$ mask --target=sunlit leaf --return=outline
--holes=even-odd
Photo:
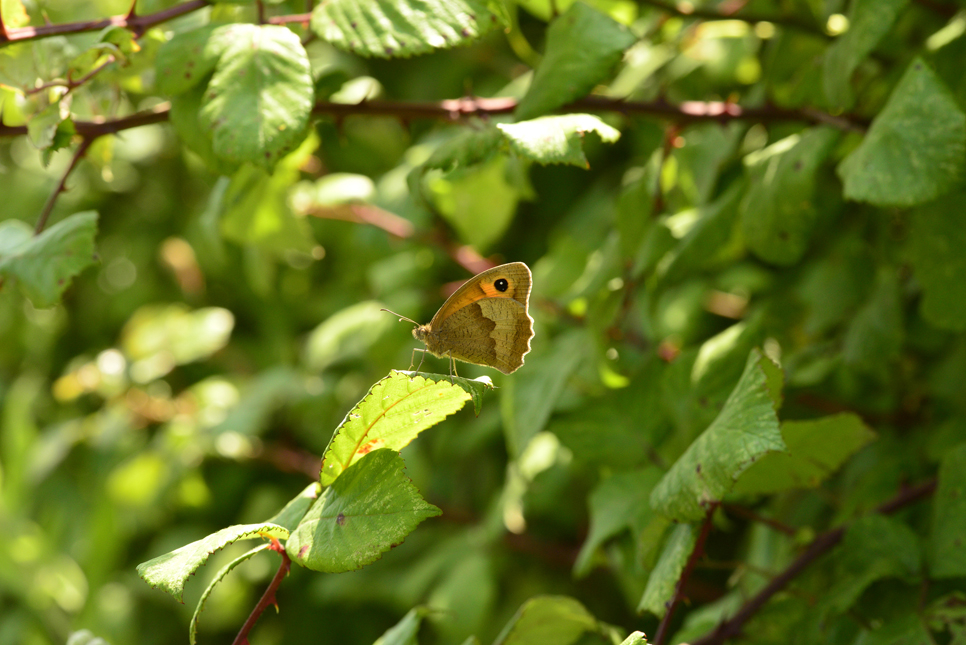
[[[289,538],[289,531],[281,527],[267,523],[227,527],[202,539],[186,545],[176,550],[137,565],[138,575],[153,587],[157,587],[175,597],[178,601],[182,601],[185,583],[204,564],[213,553],[239,540],[270,537],[284,539]]]
[[[285,27],[269,25],[232,24],[218,28],[214,35],[226,44],[205,94],[200,116],[203,124],[212,131],[213,150],[219,157],[234,162],[248,162],[269,170],[273,169],[278,160],[304,140],[314,98],[314,93],[308,57],[297,35]]]
[[[498,0],[331,0],[318,4],[313,11],[311,25],[313,31],[321,38],[340,48],[362,56],[386,58],[410,56],[469,43],[491,30],[508,24],[506,10]]]
[[[538,117],[589,93],[594,86],[607,80],[614,67],[620,60],[624,50],[635,42],[635,37],[628,29],[611,18],[582,2],[576,2],[552,22],[547,32],[546,54],[537,69],[528,92],[520,102],[516,111],[517,119],[523,121]]]
[[[398,451],[407,445],[421,432],[462,408],[472,397],[473,386],[467,384],[465,379],[455,379],[451,384],[448,377],[436,381],[418,374],[410,376],[400,372],[395,372],[374,385],[363,399],[347,415],[337,430],[324,456],[321,477],[322,485],[332,485],[346,469],[372,451],[382,448],[387,448]]]
[[[403,460],[394,450],[374,450],[347,468],[325,491],[292,534],[286,545],[287,552],[294,561],[313,570],[332,573],[356,570],[379,559],[383,553],[398,544],[424,520],[440,514],[441,510],[424,501],[410,480],[405,476]]]
[[[501,124],[497,126],[509,141],[510,150],[521,157],[542,164],[567,164],[585,168],[589,167],[589,163],[583,151],[582,139],[586,132],[596,132],[604,142],[613,143],[620,137],[620,132],[605,123],[595,116],[586,114],[570,114],[566,115],[543,117],[511,124]]]

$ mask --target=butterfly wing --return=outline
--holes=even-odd
[[[530,350],[530,340],[533,336],[533,321],[528,312],[528,304],[532,281],[530,270],[525,264],[517,262],[503,265],[485,271],[466,282],[448,299],[427,326],[429,332],[423,340],[431,352],[440,356],[449,356],[465,362],[494,367],[505,373],[511,373],[524,364],[524,357]]]

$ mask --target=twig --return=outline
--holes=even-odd
[[[256,606],[234,639],[233,645],[247,645],[248,641],[248,635],[261,615],[268,606],[276,604],[275,593],[284,578],[288,573],[291,567],[291,561],[285,552],[284,548],[277,547],[273,543],[273,549],[281,555],[282,561],[278,570]]]
[[[772,519],[764,517],[745,507],[735,504],[723,504],[722,507],[726,512],[757,522],[764,524],[775,530],[792,537],[796,535],[795,529]]]
[[[714,503],[709,507],[694,546],[675,588],[673,596],[667,606],[666,612],[660,623],[652,641],[653,645],[663,645],[676,607],[684,597],[683,590],[697,561],[704,553],[704,545],[713,524],[713,515],[718,505]]]
[[[28,95],[38,93],[53,87],[67,87],[65,95],[77,87],[85,83],[109,66],[115,62],[114,55],[109,55],[107,61],[76,81],[69,77],[65,80],[54,80],[33,88],[27,89],[24,93]]]
[[[692,645],[718,645],[726,640],[740,635],[743,625],[751,618],[778,592],[791,582],[803,569],[837,545],[843,537],[847,527],[841,526],[819,535],[799,557],[794,560],[784,571],[775,577],[757,594],[745,603],[732,618],[719,624],[715,629],[704,636],[692,642]],[[875,511],[884,514],[890,514],[933,493],[937,484],[934,479],[917,486],[905,489],[890,500],[878,507]]]
[[[311,21],[311,13],[304,13],[302,14],[293,14],[281,16],[274,16],[267,19],[268,24],[283,25],[293,23],[299,23],[307,27]]]
[[[641,102],[599,97],[587,97],[563,107],[564,112],[616,112],[631,116],[651,116],[663,118],[679,123],[691,123],[713,121],[724,123],[735,120],[766,122],[799,121],[809,123],[827,123],[845,130],[865,130],[870,120],[852,115],[836,117],[809,109],[791,110],[773,107],[745,108],[731,103],[690,101],[677,106],[662,101]],[[405,120],[423,119],[464,120],[470,118],[512,113],[518,103],[513,98],[463,98],[436,102],[366,101],[355,104],[320,102],[314,106],[313,114],[331,116],[339,120],[349,116],[393,116]],[[85,137],[102,136],[145,125],[163,122],[168,119],[169,104],[163,103],[148,111],[113,120],[100,119],[74,122],[77,133]],[[0,124],[0,138],[27,134],[27,126],[7,126]]]
[[[66,182],[68,177],[85,154],[93,141],[93,139],[83,138],[69,165],[63,174],[55,189],[48,198],[40,215],[36,224],[34,234],[39,235],[45,227],[48,219],[60,194],[65,191]]]
[[[202,8],[209,4],[209,0],[190,0],[182,4],[150,14],[136,15],[133,10],[128,13],[96,20],[15,28],[0,29],[0,46],[10,43],[41,39],[59,35],[74,34],[100,30],[112,26],[118,26],[130,29],[139,37],[150,27]]]

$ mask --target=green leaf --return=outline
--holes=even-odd
[[[210,131],[202,125],[199,115],[206,90],[205,86],[198,85],[180,94],[174,95],[171,99],[171,108],[169,114],[169,120],[176,131],[181,142],[190,150],[200,157],[203,162],[214,172],[221,175],[232,176],[238,169],[239,164],[229,162],[217,156],[214,151]]]
[[[205,80],[214,70],[230,41],[225,30],[218,24],[208,24],[187,32],[176,34],[159,48],[155,65],[159,92],[171,96],[182,94]]]
[[[283,527],[290,531],[293,531],[318,497],[321,489],[317,482],[313,482],[306,487],[298,496],[289,501],[281,511],[266,522]]]
[[[909,206],[926,202],[944,194],[962,177],[966,158],[966,117],[942,81],[921,58],[916,58],[910,65],[882,110],[875,118],[863,142],[839,164],[837,171],[844,184],[845,198],[881,206]]]
[[[758,152],[748,155],[745,160],[749,178],[749,189],[741,203],[741,229],[750,250],[763,260],[770,263],[785,266],[797,263],[807,250],[813,228],[819,216],[815,198],[816,175],[838,138],[836,131],[826,127],[818,127],[786,138]]]
[[[260,524],[236,525],[221,530],[202,539],[191,543],[176,550],[137,565],[138,575],[153,587],[157,587],[175,597],[179,602],[183,602],[184,584],[200,567],[204,565],[211,554],[239,540],[258,538],[270,538],[285,539],[289,537],[289,530],[269,523]]]
[[[935,498],[929,548],[931,574],[937,578],[957,578],[966,577],[966,539],[964,539],[964,527],[966,527],[966,444],[960,444],[943,458],[939,471],[938,482]]]
[[[861,518],[848,528],[841,545],[836,553],[836,573],[831,586],[825,590],[821,602],[823,611],[839,613],[850,608],[873,582],[886,578],[898,578],[908,582],[914,582],[920,573],[920,549],[918,538],[907,525],[895,519],[878,514],[873,514]]]
[[[695,546],[697,538],[696,526],[683,523],[675,527],[668,537],[657,563],[650,575],[644,592],[637,609],[638,613],[648,611],[659,617],[663,617],[667,610],[667,604],[671,599],[684,568]]]
[[[846,460],[877,436],[856,414],[844,413],[807,421],[787,421],[782,423],[781,430],[788,452],[767,454],[741,474],[733,489],[734,493],[768,494],[796,488],[815,488],[839,469]]]
[[[703,518],[710,503],[720,501],[725,494],[730,491],[739,475],[768,452],[785,450],[776,413],[781,391],[781,371],[771,360],[754,350],[748,357],[744,372],[718,416],[673,465],[651,494],[651,504],[658,511],[676,521],[691,521]]]
[[[408,612],[397,624],[390,628],[374,642],[374,645],[418,645],[417,634],[420,626],[424,617],[431,613],[428,607],[415,607]]]
[[[493,124],[487,123],[482,125],[470,127],[463,129],[457,134],[440,145],[420,168],[422,172],[432,169],[437,169],[447,172],[457,169],[469,167],[486,161],[502,150],[506,148],[506,140],[501,131]]]
[[[896,359],[900,351],[904,334],[901,298],[896,270],[885,265],[879,272],[873,292],[865,304],[854,317],[844,339],[843,356],[846,363],[867,372],[880,374],[891,369],[891,362]]]
[[[17,280],[24,295],[32,301],[34,306],[42,308],[54,306],[71,282],[72,278],[95,262],[94,247],[94,238],[97,231],[97,212],[90,211],[71,215],[35,236],[28,225],[17,220],[0,221],[0,277]]]
[[[624,641],[622,641],[621,645],[647,645],[646,636],[643,632],[635,631],[630,634]]]
[[[847,109],[852,106],[854,99],[852,89],[852,76],[857,67],[873,50],[879,42],[889,31],[901,10],[908,4],[909,0],[854,0],[850,4],[848,19],[850,28],[827,49],[823,64],[823,84],[826,98],[834,106],[841,109]]]
[[[217,156],[232,162],[248,162],[271,171],[279,160],[303,141],[313,105],[314,92],[308,57],[297,35],[285,27],[269,25],[232,24],[218,28],[211,36],[226,44],[207,89],[200,115],[202,124],[212,132],[213,148]]]
[[[535,73],[530,88],[515,110],[517,119],[523,121],[545,114],[588,94],[595,86],[607,80],[616,64],[620,61],[624,51],[637,40],[629,30],[606,15],[581,2],[576,2],[552,22],[547,31],[546,53]]]
[[[520,157],[545,165],[550,164],[567,164],[589,169],[589,163],[583,151],[582,144],[583,135],[587,132],[596,132],[604,142],[613,143],[620,137],[620,132],[605,123],[595,116],[587,114],[568,114],[564,115],[542,117],[512,124],[498,124],[497,128],[502,132],[509,142],[510,150]]]
[[[537,596],[526,601],[518,610],[495,641],[493,645],[568,645],[575,642],[585,632],[598,630],[598,622],[578,600],[564,596]]]
[[[966,246],[966,212],[962,207],[966,200],[966,192],[956,191],[916,210],[911,216],[910,227],[910,258],[914,268],[916,278],[923,290],[920,308],[923,317],[937,327],[954,331],[966,331],[966,254],[961,252]]]
[[[506,10],[499,0],[331,0],[317,4],[312,14],[311,29],[321,38],[340,48],[365,57],[406,57],[469,43],[495,28],[509,26]]]
[[[440,514],[441,510],[425,502],[404,472],[403,459],[393,450],[383,449],[374,451],[350,466],[327,488],[286,543],[286,551],[293,560],[312,570],[335,573],[359,569],[379,559],[383,553],[401,542],[423,520]]]
[[[593,558],[598,548],[608,539],[630,527],[646,525],[653,512],[649,502],[650,493],[661,477],[661,471],[652,467],[642,470],[616,474],[601,482],[589,496],[590,530],[574,564],[574,576],[579,577],[587,576],[593,565]]]
[[[346,469],[375,449],[386,448],[398,451],[407,445],[421,432],[462,408],[471,397],[472,387],[462,379],[457,379],[451,384],[448,377],[435,376],[439,381],[422,375],[409,376],[401,372],[395,372],[375,383],[364,398],[347,415],[336,431],[324,456],[320,480],[325,487],[336,481]]]
[[[219,570],[208,585],[202,594],[197,604],[191,619],[189,629],[189,641],[191,645],[196,645],[198,629],[200,622],[200,615],[203,610],[207,600],[216,587],[232,570],[258,553],[267,549],[271,545],[267,544],[262,544],[234,559]]]

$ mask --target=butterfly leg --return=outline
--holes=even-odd
[[[417,348],[414,348],[412,354],[410,368],[412,372],[415,361],[414,357],[416,352],[421,352],[421,358],[420,362],[414,371],[418,372],[422,364],[426,354],[426,350]]]
[[[450,379],[452,385],[454,376],[459,377],[456,369],[455,360],[450,352],[449,356],[450,362]]]

